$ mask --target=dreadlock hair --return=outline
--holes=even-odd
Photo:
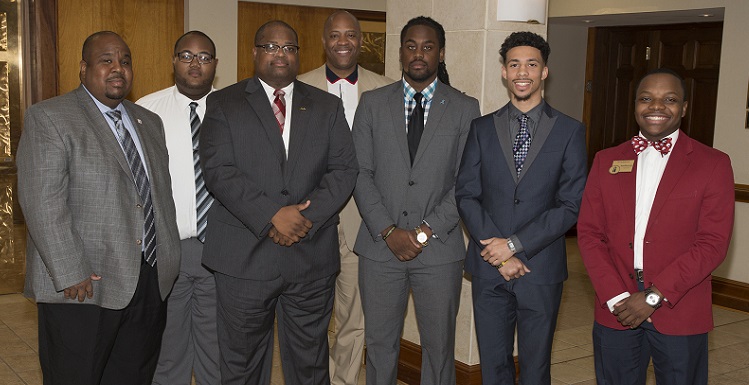
[[[446,37],[445,36],[445,31],[442,25],[430,17],[424,16],[418,16],[408,21],[401,31],[400,37],[401,45],[404,43],[404,39],[407,31],[412,27],[420,25],[431,28],[437,32],[439,48],[441,49],[445,48]],[[440,61],[438,65],[437,78],[444,84],[450,85],[449,77],[446,66],[445,61]]]

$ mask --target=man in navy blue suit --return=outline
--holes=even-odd
[[[460,214],[471,236],[465,268],[472,276],[472,292],[483,384],[514,384],[515,370],[513,359],[514,335],[517,325],[520,384],[549,384],[551,348],[562,291],[563,281],[567,278],[565,234],[576,221],[586,178],[586,154],[585,131],[584,125],[554,109],[542,99],[542,82],[548,75],[547,63],[550,47],[542,37],[530,32],[515,32],[506,39],[500,50],[503,62],[502,73],[511,98],[509,103],[497,111],[474,120],[470,131],[456,183],[456,199]]]

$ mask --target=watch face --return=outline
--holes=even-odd
[[[428,240],[428,236],[423,232],[422,232],[417,235],[417,241],[421,243],[423,243],[427,241]]]
[[[651,293],[646,296],[646,303],[649,305],[654,306],[658,304],[660,299],[660,298],[657,294],[653,293]]]

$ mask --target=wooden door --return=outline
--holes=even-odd
[[[670,68],[686,79],[689,106],[681,128],[690,136],[707,145],[712,145],[714,129],[722,27],[722,23],[702,23],[663,26],[611,27],[592,28],[589,36],[588,69],[586,75],[586,87],[584,120],[588,128],[589,166],[597,151],[620,144],[638,133],[639,129],[634,119],[633,104],[636,88],[641,77],[650,70],[658,68]]]

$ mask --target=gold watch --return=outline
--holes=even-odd
[[[419,227],[421,226],[417,226],[414,230],[415,230],[416,236],[417,241],[423,246],[426,247],[428,244],[428,237],[426,233]]]

